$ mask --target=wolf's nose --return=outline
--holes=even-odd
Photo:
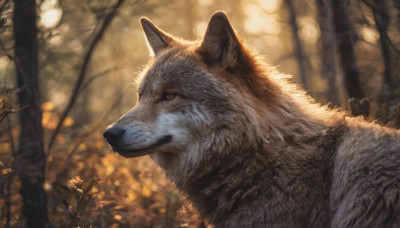
[[[120,127],[114,127],[107,129],[103,134],[103,135],[107,140],[109,144],[113,147],[115,147],[119,141],[120,141],[125,131],[125,129]]]

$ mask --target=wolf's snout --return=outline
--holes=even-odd
[[[117,146],[118,143],[121,139],[125,132],[125,129],[120,127],[114,127],[107,129],[103,134],[103,135],[107,140],[108,142],[113,148]]]

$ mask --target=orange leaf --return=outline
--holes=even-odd
[[[67,127],[72,126],[74,124],[74,120],[70,117],[66,117],[64,121],[63,125]]]
[[[44,102],[41,107],[42,107],[43,112],[48,112],[53,110],[54,108],[54,104],[50,101],[46,102]]]

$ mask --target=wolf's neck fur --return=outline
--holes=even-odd
[[[331,183],[331,173],[330,160],[338,142],[346,129],[343,119],[340,114],[325,110],[307,101],[300,101],[282,90],[279,105],[266,115],[269,119],[254,121],[262,124],[262,126],[251,126],[258,129],[255,137],[250,133],[242,138],[241,142],[226,139],[225,145],[230,145],[230,152],[208,151],[206,159],[197,164],[196,168],[185,174],[189,176],[182,181],[176,181],[178,187],[186,193],[189,199],[204,217],[218,227],[241,227],[246,226],[255,227],[267,224],[275,225],[279,227],[292,227],[301,226],[320,227],[327,223],[329,187]],[[330,115],[331,122],[323,121],[328,117],[321,118],[315,116],[320,114]],[[253,208],[253,211],[242,211],[238,205],[244,208]],[[317,110],[302,110],[301,107],[313,107]],[[256,104],[248,110],[255,109]],[[231,128],[233,135],[236,130]],[[301,102],[309,103],[304,106]]]

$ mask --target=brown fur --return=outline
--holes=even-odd
[[[248,50],[236,35],[224,13],[218,12],[211,17],[205,37],[202,41],[189,42],[180,40],[160,30],[146,19],[140,19],[151,49],[156,56],[142,73],[143,79],[139,89],[140,99],[138,106],[127,113],[104,133],[114,150],[127,157],[141,156],[149,153],[156,163],[165,169],[167,175],[210,224],[216,227],[400,227],[400,136],[398,131],[385,128],[358,118],[350,118],[340,111],[328,109],[317,104],[301,90],[288,82],[287,77],[278,72],[253,51]],[[172,99],[165,99],[165,95],[174,95]]]

